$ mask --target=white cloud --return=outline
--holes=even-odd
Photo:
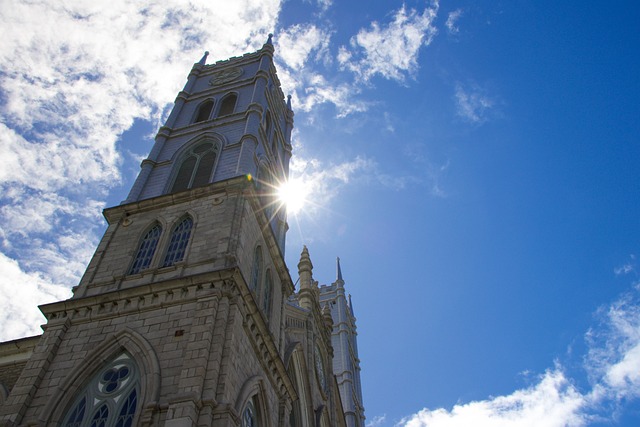
[[[383,426],[385,421],[386,421],[386,415],[377,416],[374,416],[371,420],[366,423],[366,427],[378,427]]]
[[[618,406],[640,397],[640,289],[636,286],[635,290],[624,295],[608,307],[599,310],[601,323],[585,335],[590,349],[583,365],[592,383],[589,391],[580,391],[565,374],[559,365],[546,372],[531,387],[515,391],[509,395],[495,397],[484,400],[458,404],[449,410],[443,408],[422,410],[400,421],[396,426],[413,427],[455,427],[459,426],[524,427],[573,427],[589,425],[594,422],[610,419],[616,415]]]
[[[39,311],[36,305],[52,302],[71,297],[68,287],[58,284],[53,284],[48,280],[35,273],[24,273],[17,262],[0,253],[0,322],[2,326],[0,330],[0,340],[8,340],[41,333],[40,325],[46,323],[43,315]]]
[[[331,35],[329,31],[321,29],[314,25],[308,24],[298,24],[287,28],[277,34],[276,44],[278,49],[278,59],[283,61],[285,65],[294,70],[299,71],[305,66],[310,55],[316,51],[316,60],[324,58],[329,58],[328,51]]]
[[[621,266],[617,267],[613,270],[616,275],[625,275],[631,273],[635,273],[636,271],[636,258],[634,254],[631,254],[628,261]]]
[[[570,383],[559,370],[545,372],[538,384],[528,389],[519,390],[508,396],[500,396],[488,400],[455,405],[450,411],[443,409],[430,410],[424,409],[416,414],[403,420],[398,424],[407,427],[453,427],[457,426],[498,427],[556,427],[579,426],[585,425],[586,419],[581,410],[585,403],[584,398]]]
[[[464,86],[458,82],[455,87],[455,99],[457,110],[457,114],[464,119],[470,122],[478,124],[483,123],[489,119],[491,115],[495,112],[496,100],[492,98],[488,95],[486,90],[475,84]]]
[[[338,56],[338,60],[342,67],[355,73],[359,79],[366,82],[375,75],[379,75],[387,79],[402,81],[416,70],[419,50],[422,46],[430,44],[437,31],[433,23],[437,14],[438,6],[437,1],[432,7],[428,7],[420,13],[414,9],[407,9],[404,5],[393,15],[393,21],[386,25],[381,25],[374,21],[369,29],[363,29],[350,40],[350,50],[346,47],[341,47]]]
[[[459,28],[457,24],[458,19],[462,16],[463,12],[461,9],[457,9],[454,11],[449,13],[445,24],[449,33],[451,34],[455,34],[459,33]]]

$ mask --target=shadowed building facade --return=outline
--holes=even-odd
[[[306,426],[364,426],[355,325],[351,304],[346,299],[340,266],[335,284],[318,287],[307,248],[303,248],[297,268],[300,284],[297,293],[283,256],[287,226],[285,209],[275,199],[273,188],[288,177],[293,119],[290,99],[285,101],[273,62],[272,38],[258,51],[206,66],[206,55],[194,65],[168,119],[156,136],[155,143],[124,203],[104,210],[108,227],[71,299],[39,307],[47,319],[43,335],[0,343],[0,426],[241,426],[245,427]]]

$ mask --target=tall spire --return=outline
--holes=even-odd
[[[273,35],[274,34],[270,33],[269,32],[268,37],[266,44],[271,45],[273,45],[272,40]]]
[[[337,257],[337,262],[336,260],[337,268],[337,280],[339,281],[343,281],[343,280],[340,263],[340,259],[341,258]]]

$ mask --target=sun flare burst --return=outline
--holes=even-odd
[[[309,193],[309,188],[301,179],[291,178],[289,180],[279,185],[277,192],[278,199],[286,206],[289,213],[295,214],[302,210],[307,202],[306,198]]]

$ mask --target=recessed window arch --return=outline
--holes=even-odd
[[[157,223],[149,229],[140,242],[135,258],[130,269],[129,274],[136,274],[143,270],[147,269],[150,265],[156,250],[160,236],[162,232],[162,228],[160,224]]]
[[[270,111],[267,111],[265,117],[265,132],[268,138],[269,134],[270,136],[272,125],[272,120]]]
[[[253,261],[251,274],[250,289],[256,293],[256,295],[259,295],[260,289],[261,274],[263,267],[263,261],[262,250],[261,246],[257,246],[254,252],[254,257]]]
[[[177,224],[172,233],[170,239],[162,266],[163,267],[174,265],[174,264],[183,260],[190,237],[193,226],[193,220],[189,215]]]
[[[108,363],[91,378],[75,399],[64,418],[63,427],[81,427],[85,426],[98,427],[131,427],[136,413],[140,394],[140,374],[136,363],[129,353],[124,352]]]
[[[223,98],[220,104],[220,107],[218,111],[218,116],[223,116],[231,114],[235,111],[235,108],[237,100],[237,93],[230,93]]]
[[[218,151],[218,145],[212,142],[208,141],[195,145],[186,152],[179,163],[179,167],[174,179],[170,192],[177,192],[206,185],[208,184],[211,178]]]
[[[242,416],[241,427],[261,427],[263,426],[261,414],[259,410],[259,404],[257,396],[253,396],[246,403],[242,412]]]
[[[206,100],[199,105],[193,123],[203,122],[204,121],[209,120],[214,104],[213,100]]]
[[[272,302],[273,282],[271,270],[268,268],[265,274],[265,278],[262,297],[262,308],[264,313],[267,317],[267,320],[270,316]]]

